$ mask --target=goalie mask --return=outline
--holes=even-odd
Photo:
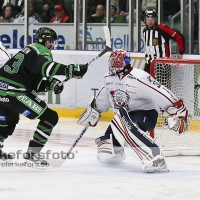
[[[58,42],[57,41],[58,37],[57,39],[57,35],[56,33],[53,29],[46,27],[42,27],[38,29],[36,33],[36,42],[41,44],[45,46],[47,40],[48,41],[51,43],[51,47],[48,49],[54,48],[52,47],[57,47]]]
[[[129,55],[128,51],[120,49],[115,49],[117,50],[114,50],[111,54],[109,58],[109,68],[110,74],[111,74],[115,73],[114,74],[118,73],[123,72],[125,67],[130,67],[131,58],[130,57],[130,53]]]

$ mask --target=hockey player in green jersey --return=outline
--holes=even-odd
[[[57,35],[55,31],[47,27],[40,27],[36,34],[36,43],[27,46],[11,58],[5,64],[0,70],[0,105],[8,108],[16,112],[21,114],[30,119],[40,119],[32,140],[29,143],[28,149],[25,155],[26,162],[39,165],[47,165],[46,161],[40,158],[39,154],[51,134],[52,130],[58,121],[58,116],[56,112],[48,108],[47,104],[36,96],[36,92],[44,92],[52,90],[57,94],[62,92],[64,86],[58,86],[59,80],[53,77],[56,75],[62,75],[67,77],[65,78],[82,78],[87,71],[87,65],[77,64],[64,65],[53,61],[51,50],[56,42],[57,40]],[[9,133],[3,131],[6,124],[4,122],[7,116],[0,116],[0,143],[2,147],[5,139],[14,132],[14,128],[9,131]],[[11,158],[8,154],[7,158]]]

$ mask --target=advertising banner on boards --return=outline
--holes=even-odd
[[[58,36],[58,45],[57,49],[63,50],[65,49],[69,50],[74,50],[74,43],[75,37],[74,28],[73,24],[47,24],[41,23],[43,24],[37,23],[39,24],[29,25],[29,43],[34,43],[36,38],[36,32],[39,27],[45,26],[49,27],[53,29],[57,32]],[[14,24],[8,23],[10,24],[1,24],[1,29],[0,38],[7,48],[11,48],[14,49],[18,48],[19,49],[24,47],[24,35],[25,31],[24,28],[24,24]],[[111,30],[111,39],[112,49],[128,49],[129,39],[129,28],[127,24],[123,24],[121,25],[112,25]],[[106,24],[98,25],[88,24],[86,35],[88,42],[95,41],[100,42],[105,40],[103,32],[103,26]],[[87,50],[102,50],[105,48],[105,44],[87,44]],[[144,52],[145,48],[144,43],[144,39],[142,34],[143,26],[141,28],[141,52]],[[83,30],[80,26],[79,32],[79,36],[80,48],[81,46]],[[136,48],[136,37],[133,43]]]

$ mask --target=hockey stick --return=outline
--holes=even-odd
[[[51,167],[60,167],[65,161],[69,156],[76,145],[82,137],[89,127],[90,125],[88,122],[87,124],[83,129],[77,138],[69,149],[64,157],[60,160],[55,162],[55,160],[51,160],[47,161]]]
[[[103,55],[108,51],[111,50],[110,34],[109,28],[106,26],[103,27],[104,34],[106,41],[106,48],[94,58],[84,65],[88,66],[93,62]],[[61,86],[71,78],[67,77],[66,79],[58,84],[59,88]]]

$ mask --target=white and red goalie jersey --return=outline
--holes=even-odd
[[[165,87],[158,82],[154,78],[144,71],[139,69],[133,68],[130,72],[123,76],[119,77],[117,74],[113,75],[106,75],[104,78],[104,86],[100,90],[96,98],[96,107],[99,111],[104,112],[112,108],[116,113],[121,106],[125,107],[128,112],[132,111],[141,110],[149,110],[153,109],[162,108],[166,110],[169,106],[172,106],[174,102],[177,102],[177,97],[170,91]]]
[[[2,43],[0,40],[0,68],[4,65],[6,61],[10,59],[11,57],[10,53],[8,51]]]
[[[128,112],[132,111],[157,109],[160,108],[165,110],[171,117],[168,118],[168,127],[173,130],[179,135],[183,133],[188,130],[187,117],[188,119],[188,112],[184,105],[182,100],[177,98],[172,92],[162,85],[146,72],[142,70],[134,68],[131,68],[125,75],[121,75],[115,74],[109,75],[109,74],[104,77],[104,85],[99,92],[95,100],[95,108],[101,112],[105,112],[112,108],[115,114],[121,106],[126,108]]]

